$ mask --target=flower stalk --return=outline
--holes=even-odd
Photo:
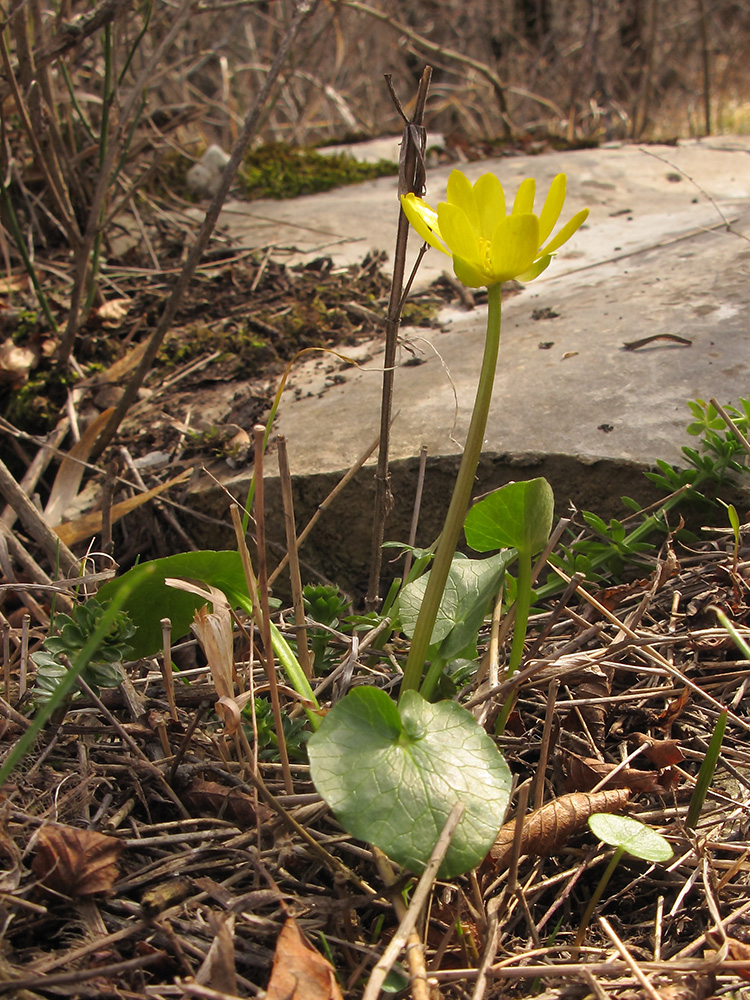
[[[453,557],[456,549],[470,500],[477,468],[481,454],[492,395],[499,349],[501,326],[501,284],[488,287],[488,306],[487,333],[473,412],[462,458],[451,500],[440,537],[411,644],[400,692],[419,688],[434,626]]]

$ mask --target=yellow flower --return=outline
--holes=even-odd
[[[588,216],[588,208],[579,211],[546,243],[561,213],[566,193],[566,174],[558,174],[553,181],[539,217],[534,214],[535,180],[529,177],[519,187],[511,213],[507,214],[503,189],[495,174],[484,174],[473,185],[461,171],[453,170],[448,181],[447,201],[439,204],[436,211],[413,193],[401,197],[403,209],[412,226],[427,243],[452,257],[455,274],[461,282],[470,287],[489,286],[515,278],[528,282],[546,270],[554,253],[575,233]]]

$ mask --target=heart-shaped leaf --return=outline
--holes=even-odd
[[[403,693],[399,707],[381,689],[359,686],[334,706],[308,744],[312,781],[346,830],[359,839],[375,844],[399,864],[419,874],[423,869],[453,806],[460,800],[466,808],[439,872],[440,877],[454,877],[475,867],[485,858],[503,821],[510,790],[510,772],[492,740],[469,712],[454,702],[429,703],[413,690]]]
[[[660,834],[636,819],[615,814],[597,813],[589,817],[588,824],[593,833],[601,840],[610,845],[621,849],[631,855],[650,862],[665,862],[673,856],[673,851],[668,841]]]
[[[497,592],[507,566],[515,557],[515,550],[506,550],[486,559],[470,559],[458,553],[453,559],[431,638],[431,645],[442,643],[440,654],[442,658],[451,658],[466,648],[476,637],[490,600]],[[399,596],[398,603],[401,625],[405,634],[412,638],[429,577],[429,572],[404,586]]]
[[[528,481],[510,483],[495,491],[472,507],[466,517],[464,528],[468,544],[477,551],[487,551],[500,548],[513,547],[519,551],[531,554],[541,551],[546,544],[552,527],[554,510],[554,496],[549,484],[543,477]]]
[[[123,606],[137,627],[136,635],[130,641],[134,658],[152,655],[162,649],[163,644],[160,620],[166,617],[171,619],[173,639],[181,638],[189,632],[195,610],[205,604],[205,598],[167,587],[164,582],[166,578],[177,577],[199,580],[222,591],[231,603],[248,603],[248,590],[239,552],[205,550],[186,552],[142,563],[100,588],[97,597],[102,604],[109,602],[122,587],[136,581],[140,584],[134,588]]]

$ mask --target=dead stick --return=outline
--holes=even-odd
[[[78,560],[47,523],[17,483],[4,462],[0,459],[0,493],[16,512],[24,527],[37,543],[41,545],[52,565],[59,565],[65,573],[76,573],[78,569]]]
[[[379,436],[362,452],[355,462],[333,489],[320,504],[305,527],[297,538],[297,549],[299,550],[321,516],[331,505],[336,498],[345,488],[378,447]],[[277,567],[269,577],[269,586],[273,585],[278,576],[286,566],[288,561],[288,555],[285,555]]]
[[[369,581],[366,606],[373,611],[379,602],[379,591],[385,521],[392,506],[392,497],[390,491],[389,456],[396,349],[401,316],[401,307],[409,227],[403,208],[399,207],[399,214],[391,289],[385,331],[386,335],[381,410],[380,444],[376,480],[376,492]],[[423,192],[424,166],[423,162],[424,142],[423,122],[425,105],[431,77],[431,67],[426,67],[422,75],[417,95],[414,114],[411,121],[406,120],[402,111],[398,108],[405,122],[399,180],[399,194],[413,192],[420,196]]]
[[[271,635],[268,579],[266,557],[266,544],[264,498],[263,455],[266,428],[262,425],[255,425],[253,429],[255,473],[255,506],[256,540],[258,559],[258,598],[262,613],[261,629],[264,651],[264,661],[270,692],[282,771],[286,794],[294,794],[294,789],[285,740],[281,714]]]

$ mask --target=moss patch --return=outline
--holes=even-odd
[[[313,149],[290,147],[280,142],[259,147],[246,155],[243,165],[238,172],[238,179],[242,185],[245,196],[251,199],[267,198],[284,199],[331,190],[339,187],[398,173],[397,165],[389,161],[381,160],[375,163],[363,163],[344,153],[325,155]]]

